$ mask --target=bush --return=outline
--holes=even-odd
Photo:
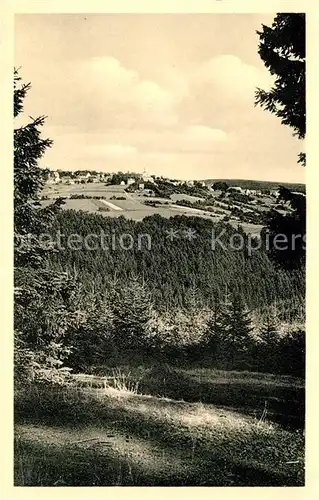
[[[281,373],[285,373],[300,377],[305,377],[305,332],[301,330],[297,330],[290,333],[283,337],[279,345],[278,368]]]

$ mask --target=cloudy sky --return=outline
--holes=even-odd
[[[293,136],[290,129],[281,125],[279,120],[262,109],[254,107],[254,91],[256,87],[268,89],[272,81],[258,54],[258,38],[256,31],[262,23],[270,25],[275,15],[267,14],[159,14],[155,15],[137,14],[63,14],[32,15],[17,15],[15,19],[15,65],[21,68],[20,73],[24,80],[31,81],[32,87],[25,104],[26,116],[47,115],[44,134],[54,140],[54,147],[44,156],[44,164],[53,169],[96,169],[102,171],[147,171],[154,174],[186,179],[221,178],[239,178],[299,182],[304,182],[304,171],[296,162],[298,153],[303,147]]]

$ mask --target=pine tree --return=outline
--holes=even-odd
[[[268,346],[272,348],[277,346],[280,338],[275,320],[271,316],[267,315],[265,322],[261,331],[260,336],[261,340]]]
[[[259,346],[259,350],[260,358],[259,362],[263,370],[269,372],[276,372],[278,361],[280,341],[280,337],[278,331],[275,319],[268,314],[260,334],[261,345]]]
[[[47,252],[53,250],[52,246],[41,243],[40,235],[47,232],[60,205],[60,201],[43,210],[39,202],[39,194],[45,182],[46,171],[39,167],[39,161],[53,142],[49,139],[42,139],[40,132],[46,118],[40,117],[25,125],[15,128],[14,133],[14,253],[15,269],[14,273],[15,295],[14,320],[15,328],[15,375],[17,380],[24,379],[40,367],[57,368],[63,364],[63,357],[68,354],[69,348],[63,344],[63,337],[72,319],[72,306],[75,290],[73,281],[67,273],[58,273],[44,270],[44,257]],[[14,75],[14,119],[23,112],[23,103],[31,84],[23,84],[16,69]]]
[[[146,350],[152,345],[152,336],[150,330],[150,322],[152,318],[153,307],[150,293],[146,288],[144,284],[140,284],[136,278],[133,278],[128,285],[122,287],[118,286],[113,296],[112,303],[112,307],[114,331],[114,342],[120,349],[127,350],[131,350],[140,349],[141,351]]]
[[[229,297],[226,304],[227,308],[224,314],[223,322],[224,330],[223,336],[225,345],[227,346],[227,352],[228,358],[232,367],[240,368],[242,364],[248,363],[249,355],[252,343],[252,340],[250,335],[252,330],[250,316],[244,305],[240,296],[237,294]]]
[[[39,235],[47,230],[53,220],[54,216],[62,201],[58,200],[47,208],[42,208],[39,202],[39,194],[45,183],[47,170],[39,167],[39,161],[43,156],[48,148],[52,147],[53,141],[47,138],[43,139],[41,135],[41,128],[44,124],[45,116],[39,116],[27,124],[14,129],[14,229],[15,245],[14,258],[16,266],[31,265],[41,265],[43,255],[48,248],[39,241]],[[23,102],[31,87],[29,83],[23,85],[16,69],[14,75],[14,116],[15,120],[23,111]]]
[[[69,359],[69,365],[73,368],[84,370],[90,365],[101,365],[105,363],[108,358],[113,358],[117,354],[113,344],[112,333],[112,313],[110,307],[108,293],[101,294],[96,289],[92,290],[88,293],[82,288],[80,302],[78,306],[81,316],[80,320],[69,333],[70,339],[73,349]]]
[[[266,67],[275,78],[272,88],[268,91],[257,88],[255,103],[280,118],[282,124],[287,125],[293,129],[295,136],[302,140],[306,137],[306,101],[305,97],[306,85],[306,50],[305,46],[306,38],[305,13],[281,13],[276,15],[271,27],[263,25],[262,31],[257,32],[260,40],[258,52]],[[268,255],[282,266],[288,268],[305,267],[305,252],[304,237],[306,233],[306,201],[304,196],[297,195],[285,189],[290,199],[293,212],[284,215],[275,210],[269,213],[266,221],[271,237],[271,250]],[[273,244],[273,240],[279,233],[286,236],[289,243],[286,250],[279,249]],[[305,167],[306,161],[306,153],[300,152],[298,162]],[[303,237],[295,240],[294,235],[300,235]],[[297,242],[296,248],[291,241]]]
[[[211,310],[211,314],[207,324],[207,340],[209,344],[215,343],[215,339],[223,335],[225,328],[224,322],[225,318],[225,304],[221,303],[215,296],[214,298]]]
[[[305,13],[281,13],[276,15],[271,27],[263,25],[262,31],[257,32],[260,40],[259,47],[259,54],[265,65],[276,78],[272,89],[268,92],[257,88],[255,102],[281,119],[281,123],[290,126],[299,139],[304,139],[306,132],[306,117],[305,88],[306,84],[305,39]],[[299,162],[305,165],[305,153],[300,153]]]
[[[217,295],[214,296],[211,310],[211,314],[207,326],[206,347],[208,350],[209,354],[213,359],[215,363],[218,367],[225,368],[227,365],[229,357],[229,350],[228,325],[229,321],[230,295],[228,292],[226,287],[225,295],[223,300],[220,300]]]

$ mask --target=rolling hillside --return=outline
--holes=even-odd
[[[306,190],[306,184],[281,182],[269,181],[249,180],[243,179],[204,179],[200,181],[205,183],[210,186],[216,182],[226,182],[230,186],[238,186],[244,189],[251,189],[260,190],[264,189],[275,190],[279,188],[279,186],[283,186],[294,191],[303,192],[303,194]]]

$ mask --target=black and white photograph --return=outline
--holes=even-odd
[[[306,13],[288,12],[240,13],[15,13],[14,18],[13,117],[14,285],[14,487],[182,487],[305,487],[306,193]]]

